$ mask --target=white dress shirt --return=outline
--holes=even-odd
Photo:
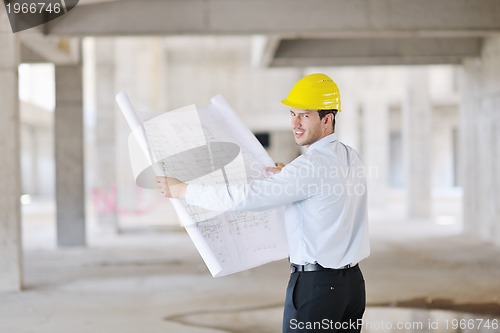
[[[313,143],[306,152],[287,165],[278,173],[266,179],[253,181],[246,185],[234,186],[189,184],[186,191],[186,203],[212,210],[262,210],[285,205],[285,226],[291,262],[297,264],[316,263],[329,268],[339,268],[350,264],[355,265],[370,254],[369,243],[367,208],[366,171],[358,154],[355,150],[338,141],[335,132]]]

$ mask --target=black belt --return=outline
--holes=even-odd
[[[357,266],[357,264],[350,264],[343,266],[344,267],[333,269],[335,268],[326,268],[317,263],[313,264],[309,263],[305,265],[299,265],[291,263],[291,273],[300,272],[309,272],[313,271],[330,270],[341,270],[351,268]]]

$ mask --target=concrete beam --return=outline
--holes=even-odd
[[[276,51],[279,46],[281,42],[281,38],[274,36],[265,36],[254,36],[252,43],[252,66],[257,67],[264,68],[271,67]]]
[[[427,36],[431,35],[450,36],[471,35],[478,36],[500,31],[500,10],[497,0],[364,0],[312,0],[308,1],[296,0],[254,0],[250,1],[238,0],[164,0],[136,1],[124,0],[78,6],[63,16],[46,24],[46,33],[53,35],[90,36],[200,34],[204,35],[223,34],[274,34],[293,37],[304,36],[326,36],[335,37],[404,35],[409,36]]]
[[[45,36],[37,32],[20,34],[21,46],[21,63],[32,63],[49,62],[58,65],[66,65],[75,64],[79,63],[81,50],[79,41],[75,38],[65,38],[49,36]]]
[[[270,67],[294,66],[298,67],[311,66],[340,66],[363,65],[389,65],[460,64],[463,58],[480,56],[482,44],[482,39],[477,37],[451,38],[436,38],[425,37],[421,38],[385,38],[321,39],[282,39],[270,63]]]
[[[334,66],[338,67],[345,66],[392,66],[403,65],[407,66],[412,65],[440,65],[444,64],[457,65],[461,64],[464,59],[457,56],[449,56],[447,57],[353,57],[349,59],[345,58],[314,58],[280,59],[272,62],[271,67],[312,67],[327,67]]]
[[[20,47],[20,58],[22,63],[43,63],[48,61],[30,48],[25,45],[21,44]]]

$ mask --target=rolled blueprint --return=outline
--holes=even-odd
[[[131,161],[133,166],[139,164],[141,168],[146,164],[152,166],[155,175],[159,176],[164,175],[162,170],[155,162],[154,156],[151,152],[147,137],[146,137],[144,129],[130,100],[126,92],[122,91],[116,95],[116,100],[128,124],[132,131],[132,135],[136,142],[130,142],[132,138],[129,138],[129,145],[133,147],[135,146],[136,152],[141,151],[143,152],[139,155],[145,158],[138,161]]]
[[[138,118],[134,108],[127,94],[128,93],[121,91],[123,92],[119,92],[116,96],[116,100],[130,128],[133,130],[137,127],[140,127],[141,125]]]

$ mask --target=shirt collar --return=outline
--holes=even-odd
[[[331,143],[337,140],[338,140],[335,132],[331,134],[326,136],[317,141],[310,145],[308,151],[316,149],[318,149],[323,146],[327,144]]]

